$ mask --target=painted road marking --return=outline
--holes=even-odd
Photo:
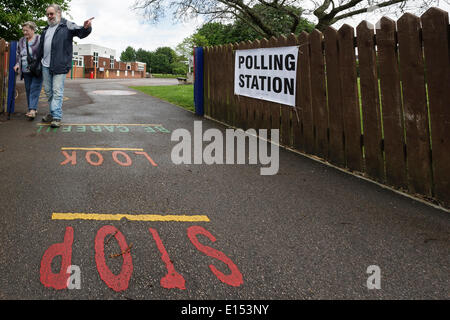
[[[95,260],[99,276],[108,287],[117,292],[128,290],[129,283],[134,269],[131,249],[133,244],[128,245],[124,234],[114,226],[107,225],[100,228],[97,232],[95,238]],[[74,228],[69,225],[66,229],[63,242],[50,245],[43,255],[40,267],[40,281],[46,287],[58,290],[63,290],[69,288],[68,282],[70,275],[67,271],[72,264],[72,248],[74,241]],[[216,277],[221,282],[233,287],[240,287],[244,282],[243,276],[236,264],[224,252],[203,243],[206,237],[213,245],[217,239],[207,230],[201,226],[191,226],[187,228],[187,237],[197,250],[209,257],[222,262],[220,270],[214,264],[209,262],[209,268]],[[161,256],[161,260],[166,266],[167,274],[160,281],[161,287],[168,289],[177,289],[186,290],[186,282],[182,274],[176,271],[173,260],[170,258],[162,239],[156,229],[148,228]],[[122,257],[122,267],[119,274],[112,272],[109,268],[107,262],[107,258],[114,258],[119,256]],[[120,247],[120,251],[116,254],[108,255],[105,254],[105,247],[108,243],[114,237]],[[61,257],[60,269],[57,272],[52,266],[52,262],[57,257]],[[230,269],[225,273],[222,272],[224,263]],[[197,238],[200,234],[201,239]]]
[[[88,132],[97,133],[127,133],[132,131],[132,128],[138,128],[133,131],[143,131],[147,133],[169,133],[171,132],[160,124],[85,124],[67,123],[63,123],[60,128],[51,128],[50,124],[42,123],[37,125],[37,133],[46,132],[78,133],[84,133]]]
[[[207,215],[167,215],[145,214],[138,215],[130,214],[111,214],[89,213],[52,213],[52,220],[85,220],[108,221],[118,221],[124,218],[128,219],[130,221],[153,222],[211,222]]]
[[[76,150],[95,151],[114,151],[118,150],[123,151],[144,151],[144,149],[140,148],[98,148],[94,147],[90,148],[86,147],[62,147],[61,150]]]
[[[91,123],[93,124],[86,123],[88,124],[80,123],[62,123],[61,126],[147,126],[152,127],[150,126],[162,127],[162,124],[115,124],[97,123]],[[52,124],[48,123],[39,123],[38,126],[49,126]]]
[[[104,161],[104,157],[97,151],[112,151],[112,157],[114,162],[124,167],[128,167],[131,166],[133,162],[129,155],[123,151],[134,151],[134,154],[139,155],[143,155],[149,162],[153,167],[158,167],[157,163],[149,156],[147,152],[144,152],[142,148],[110,148],[88,147],[62,147],[61,152],[65,159],[59,165],[66,165],[70,163],[72,165],[77,165],[77,151],[86,151],[85,158],[89,164],[94,166],[98,166],[102,165]],[[71,156],[66,151],[71,150]],[[123,159],[121,160],[119,159],[119,155]]]

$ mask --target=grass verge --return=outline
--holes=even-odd
[[[158,74],[152,73],[152,77],[155,78],[168,78],[175,79],[179,77],[187,78],[186,77],[186,75],[181,75],[165,74]]]
[[[193,85],[170,85],[168,86],[136,86],[130,87],[146,94],[156,97],[160,99],[182,107],[186,109],[195,112],[194,99],[194,92]]]

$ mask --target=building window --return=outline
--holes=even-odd
[[[114,56],[110,56],[110,69],[114,69]]]
[[[128,75],[128,71],[126,69],[125,71],[125,77],[129,76]]]
[[[73,58],[73,65],[76,66],[83,67],[84,65],[84,61],[83,56],[78,56],[74,55]]]
[[[98,52],[94,52],[93,54],[94,60],[95,68],[98,68],[98,63],[99,59],[98,56]]]
[[[133,69],[132,72],[132,77],[134,77],[135,73]]]
[[[120,70],[117,70],[117,74],[116,72],[117,77],[120,77]]]

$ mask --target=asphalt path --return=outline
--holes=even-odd
[[[0,122],[0,299],[191,299],[195,300],[236,299],[304,300],[309,299],[449,299],[450,213],[396,193],[293,152],[281,148],[278,174],[270,176],[259,175],[262,165],[238,165],[174,164],[171,158],[172,148],[179,142],[171,141],[171,133],[182,128],[194,133],[194,121],[202,121],[203,131],[213,127],[225,132],[225,126],[129,88],[130,85],[176,84],[176,80],[143,79],[138,81],[122,80],[66,80],[63,127],[55,130],[41,124],[41,119],[48,111],[45,98],[41,100],[37,119],[32,122],[26,120],[23,96],[18,97],[16,111],[8,122],[3,116]],[[60,272],[67,256],[80,272],[80,288],[56,289],[51,287],[57,280],[50,278]],[[173,221],[134,221],[130,219],[112,220],[119,213],[141,218],[173,216]],[[98,95],[99,90],[132,91],[130,95]],[[73,245],[56,246],[69,238],[73,230]],[[379,281],[371,276],[377,275],[369,266],[376,266],[380,272]],[[193,217],[207,217],[207,221],[183,221]],[[58,220],[56,212],[67,218],[71,212],[73,220]]]

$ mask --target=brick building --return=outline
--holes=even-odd
[[[146,73],[146,64],[141,62],[122,62],[116,60],[116,50],[92,44],[79,44],[73,46],[73,57],[72,70],[67,74],[67,78],[90,78],[105,79],[109,78],[114,79],[140,78],[144,78]]]

